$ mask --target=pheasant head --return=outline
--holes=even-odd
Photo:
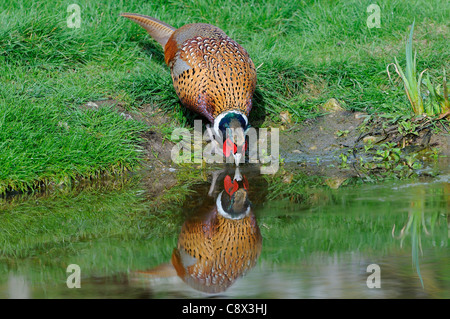
[[[247,117],[242,113],[233,111],[229,111],[220,115],[216,120],[214,124],[214,128],[217,134],[221,135],[223,138],[223,153],[226,158],[233,157],[236,165],[240,164],[242,156],[244,155],[247,148],[246,135],[249,126]]]

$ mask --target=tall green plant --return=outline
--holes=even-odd
[[[415,20],[412,25],[406,45],[406,66],[404,72],[395,56],[394,59],[396,63],[392,63],[387,66],[388,77],[391,79],[389,69],[392,65],[398,75],[399,75],[403,82],[406,94],[415,114],[420,115],[424,113],[431,116],[442,114],[450,111],[450,104],[448,96],[448,90],[444,68],[443,91],[441,95],[439,88],[433,86],[429,77],[422,81],[423,74],[427,69],[424,70],[417,76],[416,60],[417,56],[417,51],[413,52],[412,43]],[[421,85],[425,85],[428,91],[428,95],[421,95]]]
[[[404,72],[396,58],[394,56],[395,63],[388,64],[387,70],[390,79],[389,67],[393,65],[397,73],[403,81],[405,90],[408,98],[413,109],[414,113],[420,115],[424,113],[423,101],[422,97],[420,93],[420,85],[422,76],[426,69],[421,72],[417,79],[416,63],[416,59],[417,53],[415,50],[413,55],[412,45],[413,33],[415,21],[414,21],[411,28],[408,40],[406,46],[406,67]]]

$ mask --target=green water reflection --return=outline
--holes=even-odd
[[[443,173],[435,178],[421,178],[411,181],[393,181],[374,184],[349,183],[333,190],[316,177],[311,178],[295,173],[293,179],[274,179],[242,170],[248,181],[248,195],[261,237],[262,245],[254,263],[248,262],[249,267],[222,291],[216,291],[219,297],[310,298],[450,298],[449,212],[450,204],[450,175]],[[183,203],[168,204],[163,208],[157,207],[145,195],[145,190],[138,184],[110,189],[87,190],[50,197],[31,196],[12,200],[2,200],[0,214],[0,298],[24,297],[29,298],[141,298],[204,297],[209,295],[183,281],[174,269],[171,260],[175,248],[179,247],[180,233],[187,220],[207,205],[213,209],[219,189],[210,196],[211,176],[208,181],[194,186]],[[68,289],[66,282],[70,274],[65,271],[69,264],[78,264],[81,270],[81,288]],[[366,268],[373,263],[380,266],[381,288],[368,288],[367,279],[370,274]],[[225,180],[222,176],[217,183],[222,188]],[[295,195],[277,191],[290,189]]]

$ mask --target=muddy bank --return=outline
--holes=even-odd
[[[347,111],[333,104],[331,109],[324,110],[325,114],[294,125],[286,121],[280,125],[280,157],[285,165],[310,175],[328,176],[338,180],[361,175],[361,163],[355,164],[364,157],[369,163],[374,160],[377,151],[387,149],[387,145],[398,152],[399,158],[394,157],[385,159],[395,161],[404,166],[409,165],[407,159],[410,154],[418,154],[413,160],[423,162],[430,160],[430,154],[450,157],[450,136],[447,132],[448,128],[448,119],[443,119],[438,122],[424,117],[411,119],[412,126],[404,128],[406,121],[393,117],[387,117],[383,115],[369,115],[364,113]],[[121,115],[129,120],[141,121],[150,128],[142,137],[143,141],[142,147],[144,152],[143,170],[138,173],[144,175],[144,182],[151,196],[157,196],[177,183],[176,173],[179,167],[171,160],[171,153],[174,143],[162,133],[162,126],[169,129],[174,127],[173,119],[153,105],[144,105],[141,109],[134,111],[127,111],[120,105],[111,100],[90,102],[88,107],[98,107],[114,104]],[[364,163],[369,168],[366,172],[370,173],[382,171],[380,167],[368,166]],[[410,166],[412,172],[414,167]]]
[[[339,110],[303,122],[287,129],[280,134],[280,152],[286,163],[293,162],[306,166],[311,166],[311,168],[324,170],[325,165],[310,165],[314,164],[343,164],[341,154],[346,154],[349,158],[362,157],[367,157],[366,147],[371,144],[374,149],[378,149],[383,145],[390,145],[400,149],[400,154],[406,155],[414,153],[423,154],[418,159],[429,160],[424,154],[434,154],[438,156],[450,157],[450,135],[446,131],[448,127],[448,121],[441,119],[447,123],[438,122],[424,117],[417,118],[407,122],[394,118],[386,118],[381,115],[369,115],[364,113]],[[412,123],[410,127],[404,128],[405,123]]]
[[[401,126],[407,121],[402,121],[400,117],[380,115],[368,115],[367,113],[346,111],[333,103],[331,108],[324,110],[325,114],[294,125],[290,123],[281,123],[280,128],[280,153],[286,162],[316,162],[318,157],[321,161],[334,161],[341,151],[348,148],[360,148],[370,140],[375,144],[390,142],[409,152],[421,148],[433,148],[442,156],[450,156],[450,139],[448,115],[439,122],[426,117],[413,118],[409,121],[413,126],[408,129]],[[161,126],[174,127],[174,119],[156,107],[148,104],[142,106],[139,110],[127,111],[120,104],[113,100],[100,101],[89,102],[82,107],[89,108],[97,108],[109,105],[114,105],[119,113],[126,119],[139,121],[144,123],[150,128],[143,136],[144,159],[150,166],[174,167],[171,158],[171,150],[175,143],[161,133]]]

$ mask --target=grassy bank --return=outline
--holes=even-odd
[[[101,2],[77,1],[81,9],[81,28],[69,28],[67,8],[73,1],[6,1],[0,5],[0,192],[29,189],[50,183],[66,183],[74,178],[88,178],[106,172],[111,173],[135,167],[140,162],[139,133],[147,129],[142,124],[125,120],[113,107],[90,111],[80,107],[89,101],[111,99],[128,109],[138,108],[144,104],[152,104],[167,111],[182,124],[190,127],[193,116],[183,111],[172,87],[169,70],[164,64],[162,49],[138,26],[118,16],[120,12],[136,12],[156,17],[176,27],[195,22],[211,23],[220,27],[247,49],[258,69],[258,83],[253,119],[256,124],[278,122],[280,111],[289,111],[296,122],[313,115],[318,107],[330,98],[336,98],[349,109],[373,112],[409,112],[408,103],[401,84],[390,85],[385,68],[397,56],[402,64],[406,31],[415,18],[415,47],[419,53],[418,70],[427,68],[438,83],[442,83],[442,69],[450,70],[450,54],[447,49],[448,43],[450,9],[447,1],[379,1],[381,27],[369,29],[366,24],[368,16],[367,7],[371,1],[221,1],[154,1],[147,3],[139,1],[118,2],[110,0]]]

